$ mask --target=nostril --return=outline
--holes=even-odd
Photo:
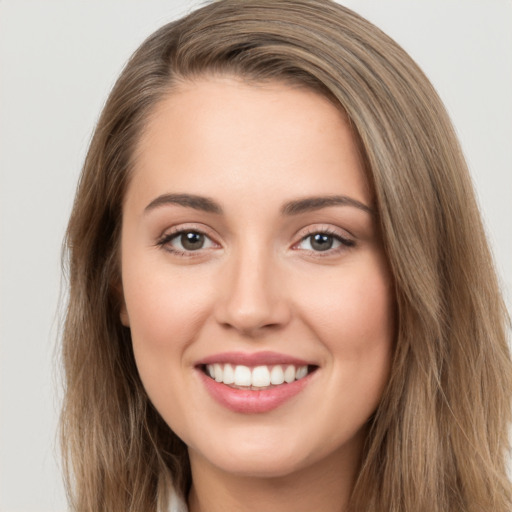
[[[263,336],[272,331],[278,330],[282,328],[282,324],[278,323],[252,322],[232,321],[234,322],[222,322],[220,325],[223,329],[228,330],[233,330],[238,331],[241,335],[252,338],[257,338]]]
[[[287,324],[290,318],[290,309],[287,301],[281,290],[277,289],[268,278],[262,281],[262,276],[253,269],[246,268],[239,282],[231,288],[227,289],[225,297],[220,297],[215,307],[215,316],[218,323],[225,329],[233,329],[247,336],[254,336],[261,331],[266,333],[270,329],[277,329]]]

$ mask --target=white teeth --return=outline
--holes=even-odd
[[[296,369],[296,379],[298,380],[306,376],[308,372],[307,366],[302,366]]]
[[[267,366],[257,366],[252,371],[252,386],[259,387],[265,387],[269,386],[271,382],[270,379],[270,374],[269,370]]]
[[[294,365],[288,365],[283,369],[282,365],[267,366],[263,365],[252,368],[242,365],[238,365],[234,367],[230,364],[223,364],[215,363],[206,365],[206,372],[213,380],[229,385],[258,388],[264,388],[273,385],[280,385],[284,383],[290,383],[303,378],[308,375],[308,366],[295,367]]]
[[[248,367],[240,365],[235,366],[234,379],[234,383],[238,386],[252,386],[252,376],[251,369]]]
[[[271,384],[275,385],[279,385],[284,383],[284,373],[282,367],[279,365],[275,365],[272,369],[270,373],[270,380]]]
[[[214,373],[214,377],[217,382],[222,382],[223,378],[223,369],[221,365],[219,364],[215,364],[213,365]]]
[[[226,384],[233,384],[235,381],[234,371],[232,366],[230,364],[226,364],[225,366],[224,364],[223,377],[223,383]]]
[[[284,378],[285,382],[290,383],[294,381],[295,379],[295,373],[296,375],[295,367],[292,365],[288,365],[290,366],[287,366],[284,372]]]

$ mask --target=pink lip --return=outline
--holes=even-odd
[[[262,351],[260,352],[251,353],[237,352],[229,352],[216,354],[202,359],[195,364],[198,366],[218,363],[221,364],[228,364],[249,366],[250,367],[262,365],[284,365],[286,364],[298,366],[305,366],[313,363],[298,358],[283,354],[267,351]]]
[[[237,389],[216,381],[205,374],[203,370],[205,365],[219,363],[239,364],[251,367],[262,365],[292,364],[296,366],[303,366],[308,365],[307,361],[281,354],[270,352],[260,352],[251,354],[235,352],[212,355],[201,360],[196,365],[199,376],[209,393],[218,403],[234,412],[248,414],[265,413],[277,408],[301,392],[310,382],[316,372],[310,373],[305,377],[288,384],[284,384],[266,389],[259,390]]]

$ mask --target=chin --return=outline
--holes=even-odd
[[[250,429],[242,434],[233,431],[225,433],[221,442],[211,442],[196,446],[196,450],[188,449],[191,457],[195,456],[226,473],[242,477],[261,478],[283,478],[307,469],[329,458],[333,451],[337,451],[337,447],[330,446],[330,443],[307,443],[312,436],[293,436],[290,430],[277,432],[260,425],[259,429]]]
[[[262,453],[253,455],[245,454],[240,454],[236,456],[213,458],[210,462],[223,472],[241,477],[254,478],[283,478],[293,474],[308,466],[309,462],[285,454]]]

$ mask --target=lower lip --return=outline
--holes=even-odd
[[[227,385],[218,382],[208,376],[203,371],[199,370],[198,371],[208,391],[217,402],[234,412],[248,414],[265,413],[277,408],[301,392],[308,384],[313,374],[311,373],[304,377],[291,383],[280,385],[266,389],[258,390],[247,390],[231,388]]]

